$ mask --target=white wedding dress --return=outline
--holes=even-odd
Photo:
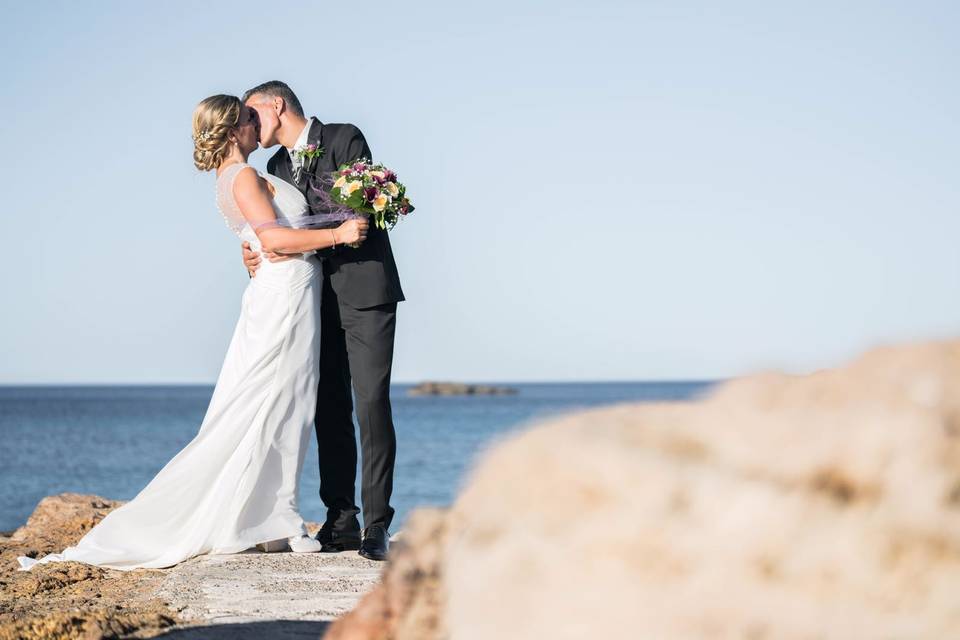
[[[279,263],[263,262],[243,293],[241,312],[207,411],[196,437],[166,465],[135,498],[110,513],[74,546],[39,559],[20,558],[21,569],[52,561],[77,561],[121,570],[169,567],[196,555],[236,553],[260,543],[302,536],[306,531],[297,507],[297,486],[315,415],[320,333],[321,266],[311,254]],[[239,212],[232,191],[236,174],[249,165],[239,164],[228,167],[217,180],[217,203],[228,224],[240,238],[259,250],[258,238]],[[274,188],[274,208],[278,219],[293,225],[302,219],[308,205],[294,186],[270,175],[264,176]]]

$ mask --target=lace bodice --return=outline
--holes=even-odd
[[[241,170],[252,166],[243,162],[227,167],[217,179],[216,188],[216,199],[217,205],[228,227],[243,240],[250,242],[254,248],[259,248],[259,241],[254,231],[243,216],[236,202],[233,192],[234,181]],[[308,211],[308,205],[302,193],[294,186],[272,175],[265,175],[258,172],[260,176],[269,181],[274,188],[275,194],[271,201],[278,221],[292,227],[299,227]]]

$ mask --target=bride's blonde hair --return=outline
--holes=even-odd
[[[238,125],[243,104],[237,96],[220,94],[209,97],[200,102],[194,110],[193,117],[194,163],[198,170],[207,171],[218,167],[228,152],[231,143],[228,138],[230,131]]]

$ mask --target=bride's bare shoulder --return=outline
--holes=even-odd
[[[272,185],[260,175],[253,167],[248,165],[237,171],[233,184],[233,192],[234,196],[238,201],[259,194],[264,194],[272,198]]]

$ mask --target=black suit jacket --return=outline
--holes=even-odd
[[[324,263],[324,270],[340,302],[359,309],[403,301],[404,297],[388,234],[372,223],[366,240],[356,249],[344,245],[318,252]],[[287,149],[281,146],[266,164],[268,172],[296,186],[306,197],[312,213],[324,213],[325,207],[313,187],[343,164],[363,157],[372,160],[372,154],[361,131],[353,124],[325,124],[315,118],[308,134],[308,144],[317,144],[324,148],[324,153],[304,174],[299,183],[293,179],[292,164]]]

